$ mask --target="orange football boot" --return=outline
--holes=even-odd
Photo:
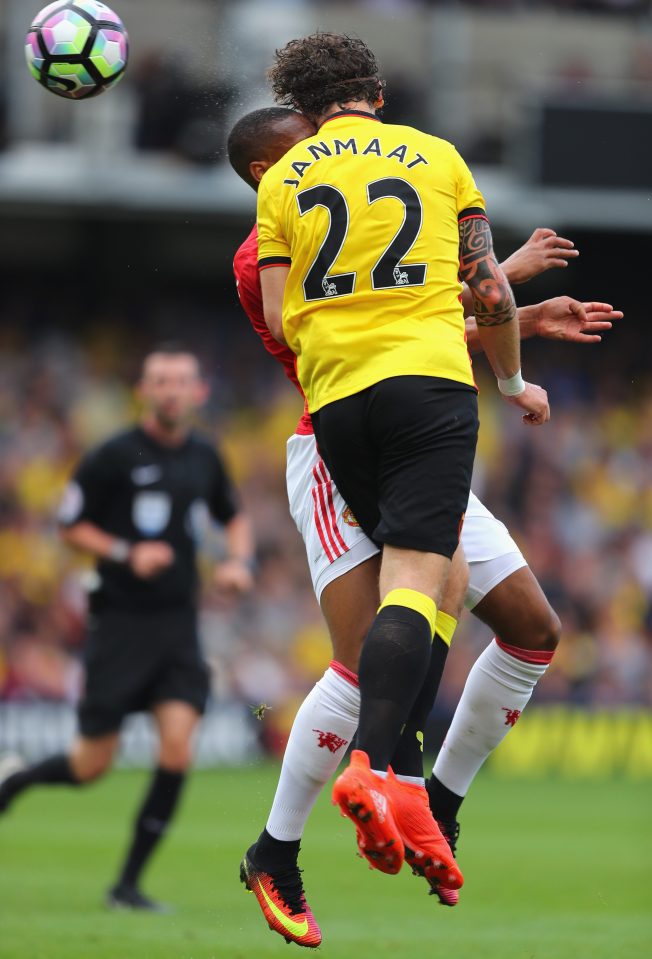
[[[335,782],[332,794],[333,803],[339,806],[343,816],[348,817],[355,825],[359,850],[372,867],[388,874],[395,874],[400,871],[404,858],[404,846],[395,822],[391,804],[385,792],[385,780],[377,776],[371,771],[368,755],[360,750],[352,750],[350,764]]]
[[[294,942],[303,947],[314,948],[319,947],[322,941],[321,931],[310,908],[306,902],[298,866],[287,867],[275,874],[269,873],[257,868],[253,860],[255,845],[246,852],[240,866],[240,879],[247,889],[254,893],[270,928],[284,937],[287,943]]]
[[[396,824],[405,848],[405,860],[412,869],[414,874],[423,876],[435,892],[441,887],[453,890],[460,888],[463,884],[463,877],[449,846],[431,812],[427,792],[424,786],[398,781],[390,767],[386,782],[386,794],[391,803]]]
[[[456,846],[459,838],[460,826],[458,822],[454,820],[447,822],[442,820],[436,819],[437,823],[453,854],[456,858]],[[430,894],[438,897],[440,904],[450,907],[457,906],[459,899],[459,890],[447,889],[440,885],[437,889],[431,888]]]

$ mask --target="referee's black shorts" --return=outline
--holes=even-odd
[[[474,388],[451,380],[424,376],[396,376],[382,381],[358,393],[327,405],[311,416],[319,450],[340,492],[366,534],[378,543],[440,554],[451,558],[457,546],[469,495],[478,428],[477,392]]]
[[[173,700],[186,702],[200,713],[204,711],[210,687],[209,671],[200,651],[195,612],[192,608],[181,607],[156,611],[112,609],[103,609],[91,616],[85,655],[86,678],[84,694],[78,708],[79,724],[82,735],[92,738],[116,732],[127,714],[151,710],[156,704]]]

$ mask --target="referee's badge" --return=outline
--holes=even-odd
[[[136,494],[133,501],[132,512],[132,519],[135,526],[144,536],[152,537],[161,533],[167,526],[171,517],[172,502],[170,496],[164,491],[150,491]]]

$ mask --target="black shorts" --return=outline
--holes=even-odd
[[[474,388],[449,380],[423,376],[398,376],[380,382],[363,391],[327,405],[311,416],[319,450],[339,490],[366,534],[378,543],[452,556],[458,544],[461,526],[468,501],[478,428],[477,394]]]
[[[86,737],[96,737],[117,731],[126,714],[149,710],[158,703],[173,700],[186,702],[203,713],[210,688],[210,675],[201,653],[198,640],[195,610],[186,608],[149,611],[104,610],[91,616],[85,656],[86,676],[85,690],[78,709],[80,731]]]

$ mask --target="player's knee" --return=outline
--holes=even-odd
[[[187,770],[192,761],[192,751],[190,743],[187,739],[179,738],[179,739],[174,738],[162,743],[159,755],[159,765],[167,770],[175,772],[183,772]]]
[[[108,755],[101,754],[95,755],[72,758],[71,763],[75,777],[80,784],[84,784],[92,782],[102,777],[110,768],[112,764],[112,756]]]
[[[333,648],[333,657],[337,662],[341,663],[344,667],[357,675],[359,670],[359,662],[363,644],[366,636],[366,632],[360,632],[359,635],[348,636],[344,641],[338,641],[337,637],[331,636]]]
[[[546,610],[542,615],[539,626],[537,630],[537,643],[536,648],[550,652],[554,652],[558,645],[561,638],[562,627],[560,619],[552,607],[548,606]]]
[[[457,620],[460,618],[469,584],[470,573],[468,564],[461,548],[459,548],[453,557],[449,574],[439,605],[440,610]]]

